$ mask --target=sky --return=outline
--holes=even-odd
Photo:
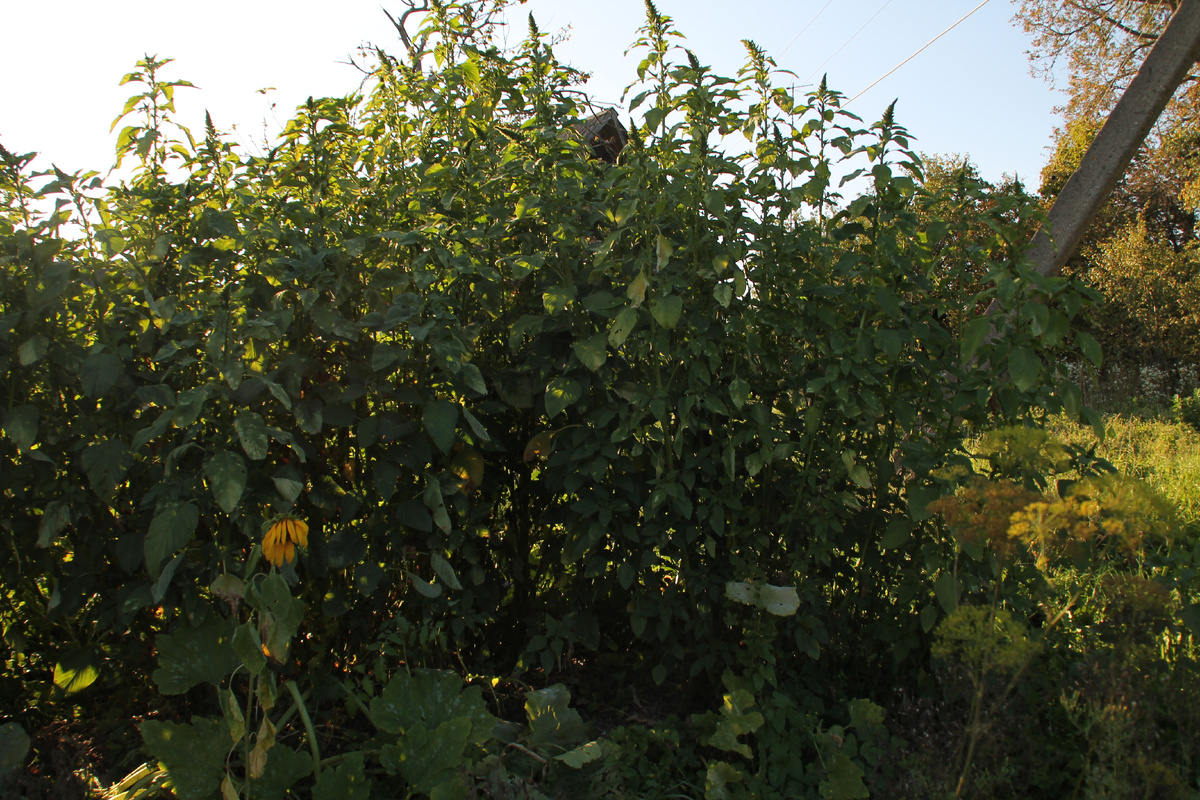
[[[343,95],[358,88],[364,75],[350,63],[361,45],[371,43],[396,53],[403,49],[378,0],[343,0],[335,6],[325,0],[208,0],[204,2],[108,0],[0,0],[0,15],[7,33],[0,55],[0,143],[13,152],[39,151],[37,167],[105,171],[112,165],[115,134],[109,127],[134,88],[117,84],[144,54],[173,59],[163,76],[192,81],[199,89],[180,89],[176,96],[178,119],[200,136],[205,112],[240,145],[257,153],[308,96]],[[987,180],[1016,173],[1033,190],[1047,158],[1062,96],[1029,69],[1027,36],[1011,20],[1017,6],[1009,0],[990,0],[966,20],[848,106],[868,123],[876,120],[889,103],[897,99],[897,121],[910,131],[915,149],[932,154],[968,154]],[[975,0],[660,0],[656,4],[687,39],[682,43],[719,74],[734,75],[744,62],[742,39],[752,39],[794,76],[780,76],[779,82],[807,87],[827,74],[830,87],[852,98],[980,4]],[[528,0],[516,6],[502,35],[515,45],[527,31],[526,15],[531,12],[544,32],[564,31],[567,38],[554,47],[559,59],[593,75],[586,88],[598,103],[620,108],[622,88],[635,78],[636,57],[623,55],[644,20],[644,0]],[[394,14],[404,10],[404,0],[381,0]]]

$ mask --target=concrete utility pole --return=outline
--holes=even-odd
[[[1034,237],[1027,254],[1037,272],[1045,276],[1057,275],[1079,243],[1088,225],[1106,199],[1171,98],[1200,56],[1200,0],[1182,0],[1137,74],[1118,102],[1048,213],[1046,222]]]

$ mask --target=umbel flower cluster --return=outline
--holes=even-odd
[[[282,518],[271,525],[263,539],[262,548],[263,556],[276,567],[282,566],[285,561],[290,564],[295,560],[295,546],[307,547],[309,526],[303,521],[290,518]]]

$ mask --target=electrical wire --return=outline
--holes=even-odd
[[[960,24],[989,2],[991,0],[984,0],[961,18],[948,27],[916,51],[902,61],[882,76],[873,82],[843,104],[843,107],[847,106],[902,67],[942,37]]]
[[[827,64],[832,60],[862,32],[887,6],[891,4],[892,0],[887,0],[865,23],[830,56],[823,62],[805,79],[805,84],[809,81]]]
[[[779,54],[777,60],[782,58],[782,57],[808,29],[825,10],[832,4],[833,0],[828,0],[825,4],[817,13],[800,31]]]

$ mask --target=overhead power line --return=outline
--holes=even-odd
[[[825,10],[832,4],[833,0],[828,0],[825,4],[817,13],[800,31],[779,54],[777,60],[782,58],[782,57],[808,29]]]
[[[893,1],[887,0],[849,39],[848,39],[830,56],[815,69],[812,74],[805,79],[806,83],[812,79],[819,71],[843,50]]]
[[[971,16],[991,0],[983,0],[974,8],[901,62],[846,102],[843,107],[851,103],[898,70],[934,43]]]

